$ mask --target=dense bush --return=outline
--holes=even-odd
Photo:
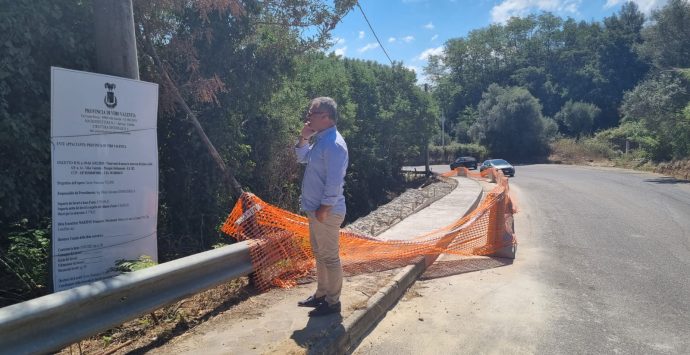
[[[548,143],[551,137],[547,137],[546,120],[541,113],[541,106],[536,98],[531,95],[528,90],[518,87],[503,88],[493,83],[483,95],[478,107],[478,121],[469,129],[474,140],[487,147],[491,156],[518,161],[535,160],[548,156]]]
[[[49,282],[48,267],[50,248],[50,238],[51,232],[49,221],[45,220],[41,223],[39,228],[29,228],[27,220],[23,220],[18,223],[11,225],[6,231],[6,239],[0,240],[0,264],[2,268],[0,274],[0,307],[40,295],[47,291]]]
[[[601,111],[597,106],[588,103],[568,101],[563,106],[559,112],[554,117],[555,121],[561,124],[564,128],[562,131],[579,139],[581,135],[588,135],[594,125],[595,120],[599,115]]]

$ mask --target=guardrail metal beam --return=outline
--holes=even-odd
[[[161,264],[142,270],[121,275],[27,301],[0,309],[0,354],[40,354],[59,350],[72,343],[120,325],[127,321],[224,282],[247,275],[253,271],[248,246],[245,241]]]

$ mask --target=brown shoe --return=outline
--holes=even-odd
[[[323,303],[325,303],[325,295],[320,297],[316,297],[312,296],[310,296],[306,299],[302,301],[298,301],[298,306],[301,307],[311,307],[315,308],[322,304]]]
[[[328,315],[337,313],[340,314],[341,310],[341,303],[339,302],[335,304],[331,305],[326,302],[322,302],[318,307],[308,313],[309,317],[315,317]]]

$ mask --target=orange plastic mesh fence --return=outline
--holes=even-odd
[[[512,217],[514,210],[509,193],[508,179],[498,170],[488,170],[481,173],[470,172],[463,167],[444,174],[442,178],[459,175],[479,180],[491,179],[496,181],[496,185],[473,212],[456,220],[450,224],[409,240],[384,240],[357,232],[340,229],[340,256],[344,271],[348,275],[392,269],[410,264],[422,257],[443,254],[468,255],[489,255],[503,248],[516,244],[513,228]],[[299,278],[309,275],[315,264],[309,240],[309,230],[307,218],[270,205],[250,193],[243,193],[223,225],[221,230],[239,241],[249,240],[254,282],[258,289],[264,291],[273,286],[286,287],[294,286]]]

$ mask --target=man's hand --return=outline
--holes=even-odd
[[[298,140],[297,147],[300,148],[304,146],[309,143],[309,138],[318,132],[315,132],[317,131],[313,129],[309,126],[310,122],[306,121],[300,133],[299,142]]]
[[[308,139],[312,136],[317,133],[316,130],[312,129],[310,126],[310,121],[306,121],[300,133],[302,138]]]
[[[315,212],[316,217],[319,222],[323,223],[327,217],[331,210],[332,206],[320,205],[320,206]]]

